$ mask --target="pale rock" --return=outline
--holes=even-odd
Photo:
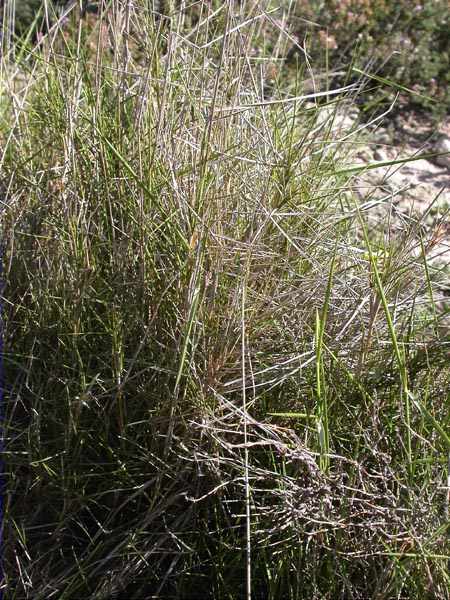
[[[331,126],[332,131],[339,133],[346,133],[356,128],[359,120],[359,109],[354,105],[340,106],[329,105],[318,107],[317,117],[316,122],[318,126]],[[308,103],[306,108],[311,108],[312,103]]]
[[[383,148],[378,148],[374,151],[374,155],[375,160],[382,162],[385,162],[389,160],[389,158],[386,152]]]
[[[375,136],[377,143],[384,144],[390,144],[392,141],[392,137],[387,130],[383,129],[380,129],[376,131]]]
[[[449,154],[439,156],[435,158],[437,164],[443,167],[450,168],[450,139],[447,135],[442,135],[437,141],[434,146],[434,152],[439,153],[447,152]]]

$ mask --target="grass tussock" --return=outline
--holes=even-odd
[[[394,221],[393,206],[385,221],[373,220],[373,207],[391,203],[391,198],[357,200],[353,155],[366,128],[335,129],[334,120],[354,102],[363,82],[338,89],[322,88],[305,99],[302,81],[315,75],[305,53],[288,94],[270,79],[268,66],[292,44],[284,12],[272,12],[271,2],[197,3],[194,12],[175,10],[164,19],[146,2],[101,4],[97,17],[65,16],[36,43],[3,35],[0,123],[5,390],[4,441],[5,471],[4,585],[11,599],[146,598],[448,598],[448,500],[446,488],[449,402],[448,333],[443,320],[436,268],[426,260],[435,238],[415,220]],[[268,35],[277,55],[264,53]]]

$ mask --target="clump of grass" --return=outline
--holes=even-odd
[[[2,236],[6,247],[4,305],[7,383],[4,431],[8,481],[5,540],[5,584],[14,598],[199,598],[448,597],[445,476],[448,449],[448,370],[445,341],[437,336],[434,279],[426,257],[427,242],[409,225],[392,235],[388,222],[370,230],[366,224],[375,201],[359,204],[352,189],[354,136],[333,128],[334,117],[340,106],[353,101],[354,89],[326,90],[327,106],[306,104],[300,76],[290,94],[274,87],[268,100],[261,40],[275,28],[279,49],[291,42],[285,25],[271,18],[271,3],[199,3],[198,14],[187,22],[183,10],[161,20],[146,3],[101,5],[98,18],[59,25],[33,49],[19,42],[3,61],[1,131]]]

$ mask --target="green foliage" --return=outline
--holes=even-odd
[[[34,26],[34,33],[45,30],[47,26],[52,24],[57,16],[64,8],[70,4],[67,0],[14,0],[15,13],[14,32],[19,36],[27,34],[31,27]],[[89,11],[90,7],[94,8],[97,5],[85,0],[81,0],[81,12]]]
[[[387,0],[333,0],[325,2],[309,2],[298,0],[296,16],[307,16],[318,25],[310,30],[309,44],[317,55],[323,53],[324,47],[328,49],[330,65],[338,67],[356,61],[358,67],[374,71],[415,92],[407,100],[437,113],[450,110],[450,5],[447,0],[402,0],[398,2]],[[308,26],[302,25],[299,31],[303,35]]]
[[[15,17],[14,30],[18,35],[22,35],[27,32],[34,22],[39,10],[41,17],[38,26],[43,23],[44,8],[44,4],[43,0],[15,0]],[[52,8],[55,6],[52,0],[48,5]]]

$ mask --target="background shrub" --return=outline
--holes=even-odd
[[[298,0],[295,17],[309,19],[317,24],[314,28],[299,19],[296,31],[301,41],[307,33],[313,58],[323,54],[323,47],[327,48],[332,68],[346,67],[353,62],[360,68],[365,68],[370,72],[376,70],[378,74],[393,80],[396,84],[410,88],[417,94],[408,95],[408,102],[438,113],[448,112],[450,105],[450,4],[445,0],[402,0],[396,3],[385,0],[332,0],[325,2],[311,2],[307,0]]]

